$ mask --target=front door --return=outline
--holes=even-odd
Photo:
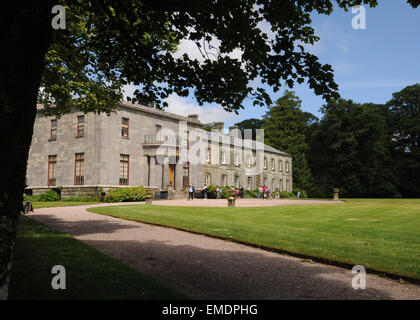
[[[169,164],[169,185],[173,187],[174,189],[174,166],[176,165],[172,164]]]

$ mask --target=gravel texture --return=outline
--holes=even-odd
[[[84,206],[36,209],[30,217],[46,224],[59,231],[67,233],[108,255],[118,259],[137,270],[149,275],[195,299],[420,299],[420,286],[367,274],[365,290],[354,290],[351,285],[353,276],[351,270],[315,263],[230,242],[167,228],[158,227],[87,212],[86,208],[105,205],[104,204]],[[196,203],[213,200],[195,200],[190,202]]]

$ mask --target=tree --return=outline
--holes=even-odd
[[[311,187],[311,174],[307,163],[306,154],[308,147],[305,134],[308,122],[313,120],[313,116],[309,113],[301,111],[301,100],[291,91],[285,91],[284,95],[276,101],[275,105],[269,107],[268,111],[264,117],[265,141],[268,145],[290,154],[293,156],[293,183],[296,188],[307,190]]]
[[[399,92],[393,94],[393,97],[387,104],[390,110],[390,115],[388,125],[391,132],[394,165],[398,174],[398,188],[404,196],[411,197],[420,197],[420,188],[419,184],[420,178],[420,83],[407,87]]]
[[[315,183],[318,187],[319,196],[325,197],[330,196],[334,187],[340,187],[340,193],[348,197],[386,197],[399,195],[395,183],[395,173],[391,153],[387,119],[389,115],[387,107],[383,105],[365,104],[357,104],[350,100],[331,101],[322,108],[324,115],[320,122],[316,124],[309,142],[310,147],[308,158]]]
[[[5,297],[11,256],[22,200],[27,160],[38,101],[45,105],[46,112],[61,115],[76,107],[85,112],[111,112],[121,98],[121,87],[126,84],[141,85],[142,90],[135,93],[134,101],[151,101],[158,107],[166,105],[161,101],[173,92],[186,97],[192,89],[198,103],[213,102],[220,104],[228,111],[238,111],[245,96],[253,97],[255,105],[270,104],[270,97],[263,88],[254,88],[248,83],[257,77],[277,91],[284,81],[289,86],[306,81],[315,93],[326,98],[337,97],[337,88],[331,66],[321,64],[316,56],[306,52],[302,44],[314,43],[317,39],[311,26],[310,14],[315,11],[324,14],[332,13],[334,3],[345,9],[356,4],[377,5],[377,0],[269,1],[241,1],[135,0],[64,0],[59,2],[66,8],[66,29],[51,29],[52,9],[58,1],[48,0],[33,0],[24,2],[2,2],[0,6],[0,68],[0,126],[3,139],[3,153],[8,157],[2,157],[0,164],[5,169],[0,194],[0,297]],[[202,52],[203,61],[193,60],[186,55],[177,59],[172,55],[180,41],[186,39],[194,41]],[[264,22],[276,35],[271,39],[257,26]],[[241,61],[228,55],[236,49],[242,52]],[[419,6],[419,0],[408,0],[414,6]]]
[[[238,127],[242,134],[242,138],[243,136],[245,138],[244,132],[245,134],[245,129],[253,130],[252,131],[252,139],[255,140],[256,140],[256,130],[259,129],[263,129],[264,125],[264,120],[252,118],[249,119],[247,119],[235,124]]]

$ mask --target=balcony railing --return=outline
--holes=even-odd
[[[177,137],[169,137],[167,136],[163,137],[159,137],[155,135],[145,135],[144,140],[144,144],[163,144],[176,145],[178,144],[178,140]]]

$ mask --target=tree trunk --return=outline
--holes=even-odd
[[[22,208],[22,197],[24,189],[28,155],[32,137],[34,120],[36,115],[37,94],[39,89],[41,76],[44,68],[44,60],[46,52],[52,40],[52,30],[51,25],[53,1],[37,0],[33,1],[4,1],[0,6],[0,134],[2,147],[0,161],[1,178],[0,187],[0,299],[7,299],[8,289],[13,248],[19,216]]]

